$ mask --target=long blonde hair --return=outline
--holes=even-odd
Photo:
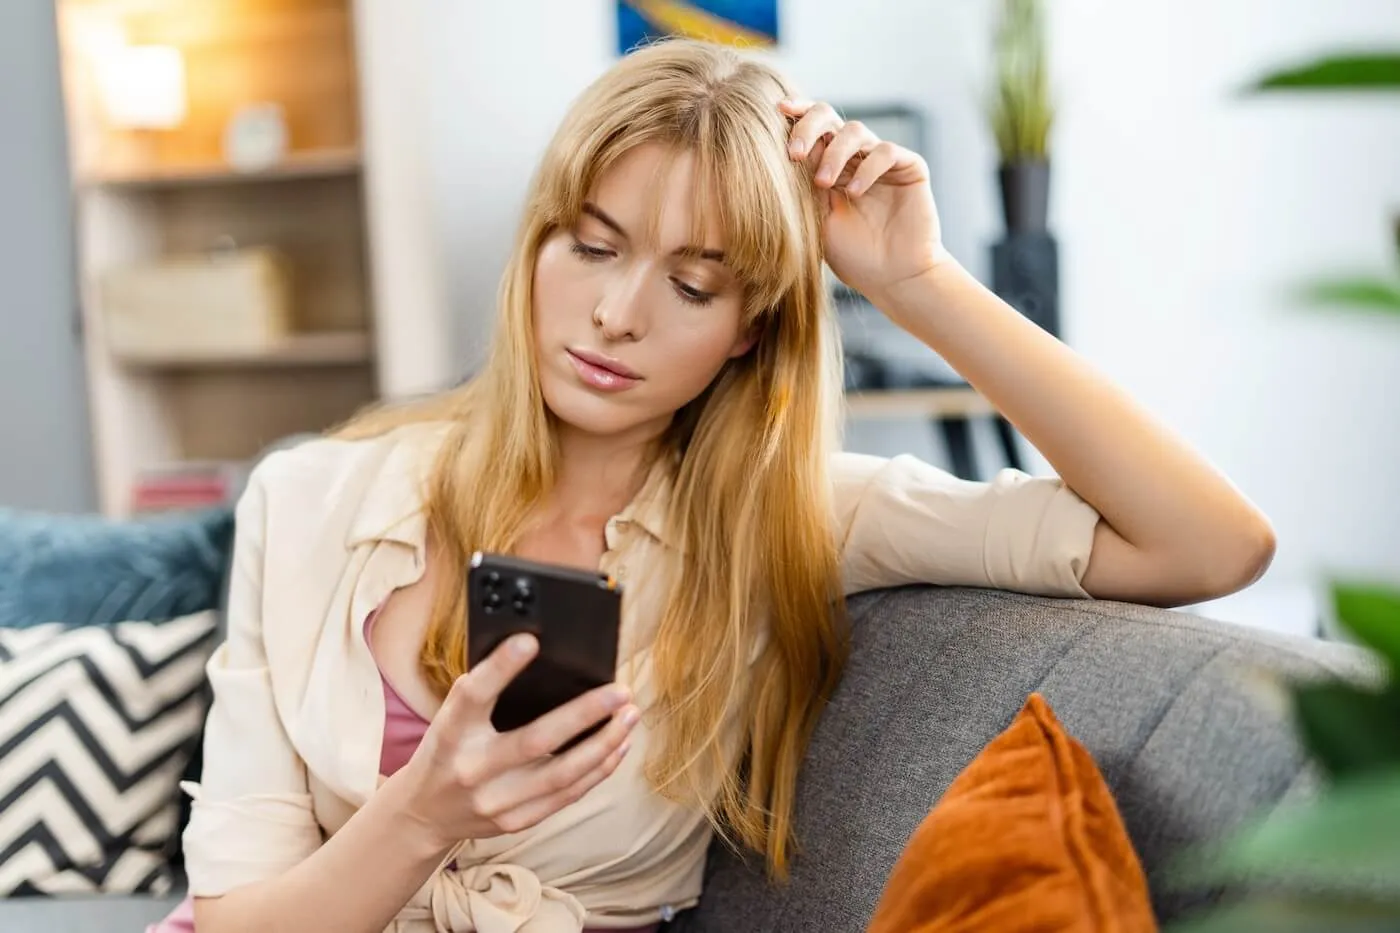
[[[764,854],[774,877],[785,877],[790,856],[796,778],[820,710],[839,678],[848,648],[827,468],[836,441],[841,359],[823,283],[819,209],[808,169],[785,156],[788,123],[775,106],[790,90],[775,70],[724,46],[669,40],[630,54],[588,88],[572,107],[542,159],[502,283],[499,325],[485,369],[462,387],[424,401],[379,409],[354,420],[339,436],[372,436],[410,422],[440,420],[451,424],[425,493],[429,533],[445,566],[462,567],[474,550],[510,551],[529,515],[553,487],[558,455],[553,420],[542,398],[532,333],[532,277],[539,246],[552,231],[572,227],[595,180],[633,147],[655,142],[695,156],[696,227],[716,209],[728,262],[746,287],[744,322],[759,335],[753,351],[729,363],[703,395],[678,412],[663,444],[676,456],[669,524],[682,544],[669,593],[652,648],[657,743],[647,763],[648,778],[667,797],[700,805],[725,837]],[[448,574],[435,603],[420,661],[430,682],[443,693],[464,670],[466,602],[462,574]]]

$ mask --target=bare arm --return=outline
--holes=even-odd
[[[451,848],[409,817],[404,803],[403,780],[396,784],[397,774],[315,853],[279,877],[247,885],[216,898],[194,898],[196,928],[202,933],[217,933],[252,930],[295,933],[323,930],[339,933],[381,933],[417,891],[427,881]]]
[[[1214,597],[1246,587],[1262,574],[1273,557],[1274,539],[1268,520],[1215,469],[1070,349],[1028,321],[953,261],[948,260],[872,299],[888,315],[945,358],[1042,452],[1066,483],[1102,515],[1083,585],[1093,596],[1175,606]]]
[[[640,716],[625,687],[598,687],[513,732],[497,733],[490,723],[491,709],[502,690],[534,657],[539,647],[533,638],[516,637],[456,681],[414,755],[327,842],[280,876],[238,887],[217,898],[195,898],[196,927],[202,933],[241,933],[248,930],[295,933],[381,933],[435,871],[458,840],[487,838],[526,830],[583,796],[613,772],[628,750],[627,739]],[[566,752],[550,755],[573,736],[608,716],[608,726]]]

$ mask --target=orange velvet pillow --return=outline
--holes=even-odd
[[[1042,696],[1033,693],[1010,726],[990,742],[959,776],[915,832],[890,877],[867,933],[972,933],[1034,930],[1040,933],[1134,933],[1157,930],[1145,876],[1109,790],[1087,750],[1065,732]]]

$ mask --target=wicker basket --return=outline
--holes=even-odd
[[[151,264],[112,270],[100,282],[104,327],[110,347],[118,357],[144,358],[220,352],[254,353],[273,348],[293,331],[290,273],[286,259],[274,250],[261,247],[212,251],[207,254],[166,258]]]

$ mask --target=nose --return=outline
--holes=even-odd
[[[595,307],[593,318],[595,325],[607,341],[614,342],[639,340],[644,335],[646,318],[644,288],[645,275],[639,270],[632,274],[619,277],[604,291]]]

